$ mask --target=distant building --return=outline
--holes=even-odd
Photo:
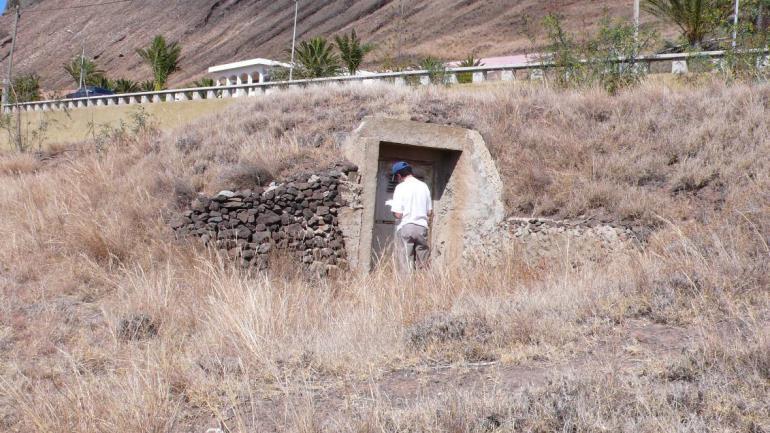
[[[227,64],[213,66],[208,69],[209,74],[213,76],[217,86],[245,84],[251,84],[255,82],[261,83],[267,81],[270,75],[270,70],[277,67],[290,68],[290,64],[275,61],[261,58],[248,60]]]

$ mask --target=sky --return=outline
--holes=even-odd
[[[5,9],[6,4],[7,0],[0,0],[0,11],[4,11]]]

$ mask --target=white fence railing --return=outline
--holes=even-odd
[[[360,82],[366,83],[381,82],[389,82],[398,85],[406,85],[409,80],[423,85],[431,84],[431,76],[435,76],[436,71],[420,70],[380,73],[363,76],[347,76],[300,80],[206,87],[173,89],[157,91],[38,101],[3,106],[3,111],[55,111],[97,106],[110,106],[142,104],[223,98],[234,98],[260,95],[287,88],[298,88],[335,83]],[[471,82],[476,83],[490,80],[505,81],[543,79],[545,70],[555,67],[553,62],[539,62],[492,66],[462,67],[446,68],[443,79],[455,84],[459,73],[471,74]],[[617,59],[620,63],[633,62],[638,65],[643,65],[649,73],[665,73],[682,74],[688,72],[690,61],[696,58],[707,59],[718,64],[725,56],[725,50],[704,52],[673,54],[664,54],[640,57],[633,60]],[[765,55],[764,65],[768,65],[767,51],[755,51]]]

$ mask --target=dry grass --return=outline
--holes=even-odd
[[[229,111],[170,134],[142,131],[95,152],[91,142],[41,162],[27,156],[5,155],[0,162],[0,297],[0,427],[10,431],[201,431],[220,424],[227,431],[607,431],[767,431],[769,427],[767,345],[770,213],[770,140],[767,128],[770,87],[711,84],[677,89],[649,85],[612,97],[598,91],[579,93],[493,87],[483,90],[407,89],[373,86],[290,92],[236,103]],[[513,243],[500,264],[476,263],[461,269],[437,269],[408,281],[398,280],[386,268],[364,277],[344,276],[339,280],[307,280],[288,266],[258,276],[235,269],[211,251],[174,239],[165,222],[185,187],[208,192],[235,165],[262,161],[278,176],[336,160],[340,143],[365,115],[384,115],[474,127],[484,134],[506,183],[506,202],[510,213],[577,217],[589,215],[655,229],[643,250],[621,254],[597,263],[566,254],[550,263],[526,264]],[[466,386],[441,371],[463,371],[463,365],[495,361],[506,384],[520,369],[555,378],[538,386]],[[676,328],[691,339],[674,342],[690,350],[683,355],[654,342],[643,349],[629,339],[629,329],[639,323]],[[120,322],[135,317],[148,317],[158,334],[130,340],[121,337]],[[442,396],[411,394],[418,383],[404,372],[418,371],[448,384]],[[440,330],[448,325],[468,328],[460,336]],[[416,330],[430,336],[415,345]]]

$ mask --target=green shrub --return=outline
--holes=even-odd
[[[602,20],[599,31],[595,36],[579,42],[571,35],[564,31],[560,18],[554,15],[549,15],[544,22],[549,37],[549,58],[543,59],[552,61],[554,72],[553,77],[556,84],[562,87],[582,87],[601,86],[613,94],[621,89],[639,83],[647,73],[646,66],[636,61],[639,54],[652,45],[656,35],[648,32],[641,32],[636,40],[634,26],[626,22],[612,22],[606,18]]]
[[[742,81],[765,82],[770,81],[770,60],[766,51],[767,47],[770,46],[770,32],[756,30],[753,24],[747,24],[736,30],[736,48],[732,47],[732,40],[725,41],[725,55],[716,69],[728,83],[737,80]]]
[[[449,84],[446,64],[436,57],[428,56],[422,60],[419,66],[420,69],[428,71],[428,75],[432,84]]]
[[[40,76],[34,73],[29,74],[20,75],[13,79],[13,89],[9,95],[9,101],[12,103],[17,103],[30,102],[40,100]]]

